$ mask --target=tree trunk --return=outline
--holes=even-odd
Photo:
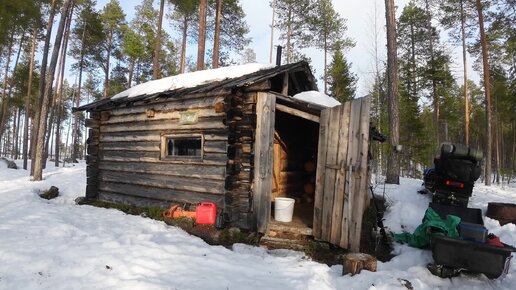
[[[131,59],[129,63],[129,70],[128,83],[128,87],[129,89],[132,85],[133,76],[134,70],[134,61],[135,63],[134,59]]]
[[[410,50],[411,59],[410,82],[408,86],[408,90],[413,97],[417,97],[417,82],[416,69],[417,65],[416,63],[415,42],[415,34],[413,20],[415,19],[411,19],[410,25],[411,35],[410,33],[411,47],[411,52]]]
[[[73,8],[72,6],[69,18],[67,24],[63,42],[63,48],[61,54],[59,65],[57,92],[57,96],[55,102],[54,110],[56,118],[55,119],[55,126],[54,149],[55,161],[54,163],[55,167],[59,167],[59,156],[60,134],[62,111],[62,97],[64,77],[66,62],[66,56],[68,44],[70,28],[73,12]],[[79,68],[80,70],[80,76],[82,72],[83,60],[82,46],[84,45],[85,32],[88,24],[84,23],[81,43],[80,62]],[[80,87],[80,81],[79,84]]]
[[[276,0],[273,0],[271,6],[272,4],[272,14],[271,29],[270,48],[270,50],[269,63],[273,63],[273,54],[274,32],[275,18]]]
[[[388,156],[387,165],[386,183],[393,184],[399,184],[399,157],[395,149],[399,142],[399,104],[397,88],[397,58],[396,35],[396,23],[394,7],[394,0],[385,0],[386,10],[387,43],[387,61],[388,97],[388,102],[389,127],[390,131],[389,138],[391,149]]]
[[[217,0],[216,3],[216,12],[214,41],[212,65],[214,69],[219,67],[219,54],[220,34],[220,23],[222,4],[222,0]]]
[[[113,31],[109,31],[108,36],[108,43],[106,59],[105,75],[104,84],[103,97],[106,98],[107,98],[108,94],[109,80],[110,57],[112,49],[112,45]]]
[[[17,121],[18,110],[14,110],[13,127],[13,143],[11,151],[11,158],[14,159],[15,159],[16,141],[16,126],[18,125],[16,121]]]
[[[85,33],[87,24],[85,22],[81,42],[79,71],[77,92],[74,96],[74,104],[77,108],[80,104],[81,93],[82,83],[82,75],[84,63],[84,49]],[[78,149],[79,129],[79,121],[80,113],[76,111],[73,115],[72,143],[73,143],[71,156],[72,162],[77,162]],[[106,65],[109,67],[109,63]],[[111,39],[109,42],[111,43]],[[107,54],[110,55],[110,53]],[[109,68],[108,70],[109,73]]]
[[[184,73],[185,72],[186,58],[186,49],[187,35],[188,23],[188,19],[186,15],[185,15],[183,20],[182,35],[181,55],[180,66],[180,73]]]
[[[199,26],[198,45],[197,66],[197,70],[203,70],[205,65],[204,64],[205,45],[206,31],[206,16],[207,4],[207,0],[200,0],[199,9]]]
[[[501,136],[502,134],[500,126],[501,121],[500,118],[498,106],[498,98],[495,94],[494,99],[494,114],[495,124],[494,128],[495,152],[495,163],[496,179],[495,177],[496,184],[500,184],[500,178],[501,170],[500,172],[501,154],[500,150],[501,142]]]
[[[19,139],[20,125],[21,117],[20,119],[21,113],[21,109],[19,108],[17,108],[16,113],[16,117],[14,120],[14,138],[13,136],[14,142],[13,155],[13,159],[17,160],[19,156]]]
[[[425,0],[426,8],[428,15],[427,28],[429,43],[430,60],[432,65],[432,70],[434,74],[431,81],[432,83],[432,91],[434,111],[435,132],[436,144],[440,144],[439,128],[440,126],[440,108],[439,97],[437,93],[437,85],[436,78],[435,74],[436,70],[434,59],[433,38],[431,34],[432,33],[431,24],[432,16],[428,0]]]
[[[286,47],[287,45],[286,58],[286,63],[288,64],[290,63],[291,55],[291,36],[292,30],[291,25],[292,13],[292,9],[289,7],[287,23],[287,40]]]
[[[59,88],[62,83],[62,78],[64,78],[64,72],[65,71],[61,72],[61,66],[65,66],[66,60],[66,53],[69,35],[73,14],[74,6],[72,3],[70,10],[65,26],[65,30],[61,46],[63,49],[61,50],[60,63],[58,67],[59,71],[58,70],[58,75],[57,88]],[[50,113],[50,119],[49,117],[50,125],[50,130],[47,130],[47,135],[45,141],[45,147],[44,160],[48,159],[49,146],[54,128],[54,123],[56,112],[56,94],[52,94],[52,101],[53,105],[49,107]],[[46,167],[46,162],[43,162],[43,169],[47,168]],[[83,31],[83,37],[84,35],[84,29]],[[51,148],[49,152],[52,152]]]
[[[327,37],[325,33],[324,40],[324,68],[323,66],[324,74],[323,72],[324,78],[324,92],[327,96],[328,95],[327,84],[327,52],[328,48],[327,41]]]
[[[36,46],[37,35],[37,31],[38,30],[34,29],[32,39],[31,51],[30,62],[29,73],[28,86],[27,95],[25,101],[25,115],[24,124],[23,147],[23,169],[27,170],[28,156],[28,144],[29,146],[28,137],[29,124],[30,106],[31,92],[32,84],[32,80],[34,65],[34,58]]]
[[[2,112],[0,115],[0,140],[2,135],[2,132],[7,131],[9,120],[9,103],[12,93],[13,85],[13,81],[14,81],[13,77],[18,65],[19,59],[25,38],[24,32],[21,37],[19,47],[15,61],[13,69],[9,83],[9,91],[3,100],[2,105]],[[8,78],[7,73],[4,77],[4,80]],[[13,132],[16,131],[13,126]],[[13,134],[13,140],[15,139]]]
[[[61,13],[61,17],[56,35],[52,56],[48,71],[46,75],[46,84],[45,93],[43,96],[41,107],[41,114],[40,123],[36,125],[38,129],[38,138],[36,144],[36,150],[34,164],[34,171],[33,180],[38,181],[42,180],[42,176],[43,162],[45,162],[43,154],[44,139],[47,122],[47,109],[50,96],[52,92],[52,85],[61,43],[63,36],[63,32],[66,20],[69,15],[69,11],[73,3],[73,0],[66,0],[64,1]]]
[[[2,106],[0,110],[0,140],[2,140],[2,138],[4,130],[3,125],[4,121],[4,116],[7,112],[7,110],[6,109],[4,114],[4,105],[6,104],[7,100],[7,93],[8,77],[10,64],[13,45],[14,31],[12,31],[9,43],[7,50],[6,62],[4,71],[4,75],[2,87],[2,93],[1,98],[2,102]],[[4,150],[3,148],[4,152],[5,154],[5,148]]]
[[[31,150],[31,175],[34,175],[35,156],[39,130],[38,130],[37,126],[41,123],[41,115],[43,98],[45,93],[45,80],[51,37],[52,29],[56,10],[57,0],[52,0],[52,3],[48,21],[44,47],[42,53],[43,54],[40,71],[39,91],[39,95],[36,99],[36,102],[34,108],[35,112],[35,116],[32,123]]]
[[[480,39],[482,51],[483,72],[484,84],[485,88],[486,114],[486,146],[485,181],[485,185],[489,186],[491,185],[492,163],[492,132],[491,121],[492,117],[491,112],[490,85],[490,76],[488,58],[488,54],[487,41],[484,28],[483,9],[482,5],[480,0],[476,0],[476,6],[478,14],[479,25],[480,33]]]
[[[465,17],[464,13],[463,0],[461,0],[460,3],[461,25],[461,31],[463,60],[464,80],[464,87],[463,85],[464,93],[465,123],[465,144],[469,146],[469,126],[470,128],[469,121],[469,98],[468,93],[467,70],[466,38],[465,29]]]
[[[164,11],[164,6],[165,0],[160,0],[160,8],[158,20],[158,24],[156,38],[156,42],[154,51],[153,62],[153,79],[159,79],[161,76],[161,71],[160,67],[159,58],[161,47],[161,36],[162,26]]]

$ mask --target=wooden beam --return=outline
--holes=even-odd
[[[274,133],[275,119],[275,95],[259,92],[257,98],[256,112],[257,118],[254,160],[253,201],[253,210],[256,227],[259,232],[266,233],[268,229],[268,224],[270,220],[272,181],[272,172]]]
[[[287,96],[288,96],[289,77],[289,72],[285,72],[284,75],[283,80],[282,91],[282,95]]]
[[[318,123],[319,123],[320,117],[309,113],[304,112],[300,110],[296,109],[280,104],[276,103],[276,109],[283,112],[299,117],[305,119]]]

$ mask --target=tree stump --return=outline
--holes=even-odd
[[[40,197],[49,200],[55,198],[59,195],[59,190],[57,187],[53,186],[51,186],[49,190],[44,191],[43,193],[39,194]]]
[[[352,253],[344,256],[343,267],[343,275],[350,274],[352,276],[359,273],[363,269],[368,270],[372,272],[376,272],[377,266],[377,259],[370,255],[362,253]]]

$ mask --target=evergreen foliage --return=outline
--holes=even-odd
[[[354,99],[355,95],[357,76],[351,72],[350,67],[341,50],[335,50],[333,55],[333,59],[329,66],[328,73],[329,92],[331,96],[335,98],[342,103],[346,102],[350,100]]]

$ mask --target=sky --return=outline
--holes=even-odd
[[[385,20],[384,1],[380,0],[333,0],[332,2],[336,11],[346,20],[347,29],[346,36],[354,40],[356,45],[344,54],[352,64],[351,69],[358,77],[356,97],[365,96],[372,84],[373,74],[375,70],[374,42],[373,31],[378,31],[378,58],[381,68],[386,61]],[[250,36],[252,41],[249,47],[253,49],[256,54],[256,61],[260,63],[269,63],[272,10],[269,0],[239,0],[246,15],[246,20],[250,28]],[[318,87],[321,92],[324,88],[321,78],[323,70],[323,52],[315,49],[308,49],[303,52],[312,59],[312,64],[315,70],[314,74],[318,80]],[[459,84],[461,84],[463,75],[461,49],[448,45],[451,52],[454,63],[451,68]],[[134,7],[140,4],[142,0],[126,0],[120,1],[129,21],[134,15]],[[398,16],[409,0],[395,0]],[[188,45],[187,55],[196,56],[196,45]],[[471,79],[478,81],[478,74],[471,69],[472,60],[469,59]],[[166,19],[163,26],[169,33],[174,34],[170,23]],[[279,31],[274,30],[274,46],[281,44],[278,39]],[[103,7],[108,0],[98,0],[97,8]],[[441,31],[441,39],[447,39],[447,32]],[[274,50],[272,62],[275,63],[275,52]],[[331,55],[328,55],[328,64],[331,60]],[[239,55],[235,57],[236,61],[240,59]],[[155,1],[156,9],[159,1]]]

